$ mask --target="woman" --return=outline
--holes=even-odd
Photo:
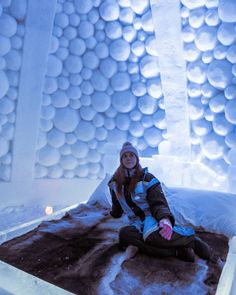
[[[130,142],[125,142],[120,152],[120,165],[112,178],[108,183],[112,199],[112,209],[110,213],[114,218],[119,218],[126,212],[131,224],[120,229],[119,236],[119,241],[121,248],[125,249],[129,245],[137,246],[140,251],[148,255],[161,257],[176,256],[183,260],[187,261],[194,262],[195,258],[195,253],[204,259],[210,259],[211,251],[208,245],[199,238],[196,237],[193,228],[187,227],[175,226],[175,220],[170,210],[166,199],[161,188],[159,180],[149,173],[147,169],[140,166],[138,152]]]

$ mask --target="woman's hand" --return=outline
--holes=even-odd
[[[159,232],[160,235],[164,238],[168,240],[170,240],[173,232],[172,225],[169,219],[168,218],[164,218],[160,220],[159,225],[159,226],[161,229]]]

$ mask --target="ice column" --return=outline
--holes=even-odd
[[[186,66],[183,54],[183,49],[181,31],[181,19],[180,14],[179,1],[173,0],[151,0],[151,7],[152,11],[154,28],[157,42],[157,51],[159,55],[159,62],[161,77],[164,99],[166,118],[167,122],[168,140],[170,144],[169,155],[173,156],[185,161],[190,160],[190,138],[188,112],[186,84]]]

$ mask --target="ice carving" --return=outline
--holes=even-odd
[[[78,113],[74,110],[70,108],[67,107],[67,108],[56,109],[56,113],[54,118],[53,121],[55,125],[56,128],[63,132],[70,132],[74,131],[79,121]]]

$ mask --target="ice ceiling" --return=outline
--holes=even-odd
[[[159,55],[153,22],[151,5],[148,0],[58,0],[51,38],[51,44],[48,52],[47,65],[41,102],[41,114],[36,151],[35,178],[61,179],[86,178],[92,179],[103,178],[105,174],[104,163],[108,145],[112,143],[115,156],[123,142],[128,140],[138,148],[142,157],[165,153],[169,137],[166,119],[166,107],[162,84],[162,75],[159,63]],[[188,101],[189,137],[185,139],[191,146],[191,161],[202,163],[223,177],[232,179],[236,173],[236,3],[232,0],[223,1],[209,0],[181,0],[179,5],[182,28],[183,56],[186,62],[186,90]],[[22,59],[28,2],[24,0],[0,0],[0,181],[10,181],[13,157],[15,124]]]

